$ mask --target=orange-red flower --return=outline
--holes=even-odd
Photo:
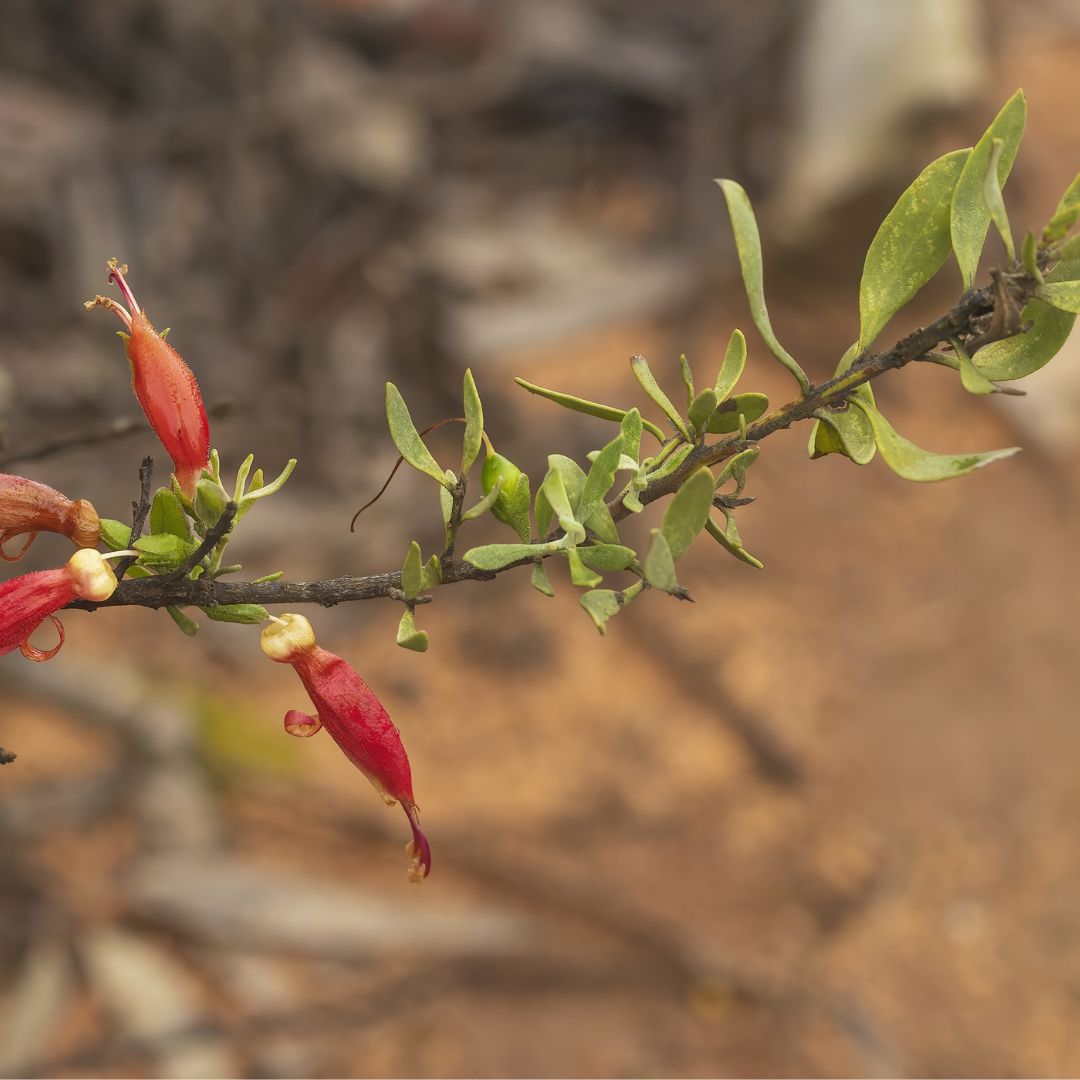
[[[420,883],[431,870],[431,849],[418,824],[409,762],[398,731],[381,703],[347,661],[319,647],[307,618],[288,613],[265,628],[262,634],[262,649],[273,660],[293,665],[316,709],[318,718],[291,709],[285,718],[286,728],[293,735],[310,736],[324,726],[351,762],[369,779],[388,805],[400,802],[409,820],[414,838],[406,849],[413,862],[409,878]]]
[[[99,552],[86,547],[76,552],[64,567],[27,574],[0,584],[0,656],[19,648],[28,659],[42,661],[50,659],[60,648],[65,640],[63,626],[52,614],[77,598],[100,602],[108,599],[116,588],[117,580],[112,569]],[[52,649],[45,652],[29,644],[29,637],[46,618],[51,618],[59,633],[61,641]]]
[[[126,326],[125,346],[132,373],[132,386],[151,426],[173,460],[174,472],[184,494],[191,500],[202,469],[209,463],[209,426],[199,387],[190,369],[176,352],[154,329],[137,303],[124,277],[128,266],[119,266],[111,259],[109,281],[117,283],[131,310],[105,296],[86,303],[88,308],[101,306],[115,312]]]
[[[16,561],[23,556],[39,531],[54,532],[66,535],[80,548],[96,547],[100,534],[99,516],[93,506],[86,500],[69,500],[59,492],[41,483],[10,474],[0,474],[0,560]],[[4,552],[3,546],[10,538],[24,534],[30,534],[18,554],[11,556]]]

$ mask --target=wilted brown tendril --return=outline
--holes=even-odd
[[[376,496],[358,510],[351,521],[350,526],[350,532],[355,532],[355,522],[362,513],[379,499],[386,490],[404,459],[403,455],[399,456],[388,478]],[[455,422],[467,422],[465,417],[454,417],[445,419],[430,426],[419,433],[421,438],[430,432],[448,423]]]

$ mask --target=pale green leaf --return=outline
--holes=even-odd
[[[664,535],[660,529],[652,529],[650,533],[650,543],[644,560],[643,567],[646,580],[655,588],[673,595],[684,597],[688,594],[677,582],[672,554]]]
[[[1066,191],[1059,203],[1051,222],[1044,229],[1039,247],[1045,247],[1054,242],[1063,238],[1075,224],[1080,213],[1080,174],[1078,174]]]
[[[533,566],[531,578],[531,586],[538,591],[549,597],[554,597],[554,590],[551,585],[542,562],[536,561]]]
[[[582,561],[588,566],[597,570],[609,571],[625,569],[631,565],[636,557],[636,553],[631,549],[620,545],[610,544],[600,544],[600,545],[580,546],[576,549]]]
[[[407,598],[411,600],[415,598],[423,588],[423,563],[421,550],[417,542],[413,541],[410,545],[402,566],[401,575],[401,587]]]
[[[656,381],[646,360],[639,355],[631,356],[632,370],[639,383],[649,396],[664,412],[674,429],[689,441],[691,437],[685,423],[680,415]]]
[[[192,637],[199,631],[199,624],[185,615],[180,609],[174,606],[167,606],[166,610],[175,623],[187,636]]]
[[[946,155],[929,164],[902,195],[879,228],[867,252],[860,288],[860,336],[855,353],[867,349],[887,323],[939,270],[951,250],[950,213],[953,192],[971,150],[960,150]]]
[[[127,550],[130,546],[131,536],[131,528],[118,521],[112,519],[100,518],[100,538],[110,550],[115,551]]]
[[[606,630],[605,625],[607,619],[618,613],[621,606],[614,590],[608,590],[593,589],[580,596],[580,604],[590,616],[601,635],[605,634]]]
[[[723,530],[711,516],[706,522],[705,529],[712,536],[731,554],[738,559],[758,569],[763,569],[763,564],[744,549],[735,526],[733,515],[725,509],[728,519],[727,528]]]
[[[211,606],[201,608],[205,615],[213,621],[251,625],[256,625],[268,619],[269,615],[265,608],[256,604],[236,604]]]
[[[719,404],[709,420],[707,427],[708,433],[721,434],[735,431],[740,429],[739,417],[741,413],[748,424],[762,416],[768,409],[769,401],[766,395],[755,392],[747,392],[727,399]]]
[[[707,423],[716,410],[718,401],[715,391],[710,388],[704,390],[694,398],[690,405],[687,418],[690,426],[696,436],[700,436],[704,431]]]
[[[464,378],[463,396],[466,425],[463,440],[463,454],[461,470],[461,478],[466,478],[480,450],[484,425],[482,406],[471,371],[467,368]]]
[[[716,479],[714,490],[719,490],[725,483],[734,478],[737,486],[733,494],[736,497],[740,496],[744,488],[746,480],[746,471],[757,459],[760,453],[760,446],[754,445],[727,459]]]
[[[692,444],[686,443],[679,446],[668,455],[659,465],[647,471],[646,478],[648,482],[659,480],[675,471],[694,448]]]
[[[1002,198],[1001,187],[998,177],[998,168],[1005,146],[1001,138],[993,138],[991,153],[983,180],[983,196],[991,217],[1005,245],[1007,259],[1010,265],[1015,261],[1015,249],[1007,214]]]
[[[386,408],[389,428],[392,438],[402,457],[414,468],[428,475],[445,487],[448,483],[446,475],[435,460],[417,432],[406,404],[394,384],[387,382],[386,387]]]
[[[615,524],[610,511],[604,501],[596,504],[591,513],[582,523],[590,530],[603,542],[607,544],[619,544],[619,538]]]
[[[417,631],[415,624],[414,610],[407,607],[400,620],[396,638],[396,643],[403,648],[421,653],[426,652],[429,644],[429,634],[425,631]]]
[[[518,544],[495,544],[477,547],[467,551],[463,557],[464,561],[483,570],[498,570],[513,563],[532,558],[545,549],[541,545]]]
[[[662,520],[661,529],[673,560],[680,558],[703,527],[709,515],[714,489],[714,479],[708,467],[702,466],[689,476],[669,503]]]
[[[680,370],[687,392],[687,400],[688,408],[692,403],[695,396],[693,379],[691,370],[687,360],[685,354],[680,354]]]
[[[184,541],[169,532],[156,535],[144,536],[135,541],[132,546],[139,552],[140,562],[147,565],[159,566],[180,565],[195,551],[195,544]]]
[[[481,516],[495,505],[503,492],[503,481],[501,476],[494,487],[475,505],[462,513],[462,521],[473,520]]]
[[[530,483],[527,475],[520,472],[515,479],[513,487],[508,493],[505,486],[492,508],[492,512],[495,517],[515,530],[523,542],[529,542],[531,529],[529,515],[529,510],[531,499]]]
[[[585,523],[613,485],[623,446],[623,437],[621,433],[603,448],[591,464],[575,514],[578,520]]]
[[[998,186],[1003,187],[1010,172],[1023,134],[1026,118],[1026,104],[1023,91],[1019,89],[1003,108],[968,157],[954,191],[951,208],[951,240],[961,271],[965,290],[972,287],[991,218],[983,192],[983,183],[992,152],[994,139],[1002,139],[1003,147],[997,169]]]
[[[421,589],[431,589],[439,586],[442,582],[442,568],[440,559],[437,554],[433,554],[423,569]]]
[[[732,334],[727,345],[724,359],[715,384],[715,392],[718,403],[724,401],[734,388],[742,374],[745,366],[747,354],[746,340],[741,330],[735,329]]]
[[[1025,236],[1021,250],[1021,260],[1026,271],[1040,284],[1045,281],[1037,260],[1037,249],[1034,233],[1029,230]]]
[[[640,445],[643,422],[639,410],[635,408],[628,411],[624,416],[621,422],[621,430],[623,438],[623,454],[631,459],[631,468],[636,468],[640,453]],[[620,468],[624,467],[620,463]]]
[[[1015,447],[981,453],[958,455],[935,454],[921,449],[899,435],[876,409],[860,399],[856,399],[855,404],[865,412],[872,422],[878,447],[884,459],[893,471],[905,479],[920,482],[931,482],[958,477],[998,459],[1010,456],[1019,451],[1020,447]]]
[[[801,367],[779,343],[772,328],[765,301],[763,287],[763,267],[759,233],[752,207],[744,189],[732,180],[721,179],[717,181],[725,197],[733,230],[745,287],[750,304],[752,317],[759,332],[775,356],[796,378],[804,393],[809,389],[809,382]]]
[[[536,495],[534,507],[534,514],[539,540],[545,540],[550,532],[554,511],[545,494],[542,485]]]
[[[169,488],[159,488],[154,496],[150,511],[150,528],[152,534],[172,534],[185,541],[190,541],[192,537],[191,527],[178,497]]]
[[[569,562],[571,582],[576,586],[588,588],[593,588],[602,582],[602,576],[587,567],[581,559],[577,548],[569,547],[565,552]]]
[[[1080,313],[1080,281],[1070,281],[1068,282],[1048,283],[1036,287],[1035,296],[1046,303],[1062,311],[1076,314]]]
[[[566,408],[611,421],[620,422],[626,414],[625,410],[596,403],[570,395],[550,390],[528,382],[520,378],[515,378],[516,383],[532,393],[552,401]],[[650,431],[662,444],[666,437],[662,429],[649,421],[642,420],[643,429]]]
[[[867,416],[848,401],[843,409],[837,410],[828,408],[816,411],[814,415],[819,420],[814,430],[810,456],[815,459],[830,453],[840,453],[859,465],[866,465],[876,454],[876,445],[873,428]]]

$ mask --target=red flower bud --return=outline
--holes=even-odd
[[[151,426],[173,460],[175,475],[184,494],[191,500],[202,469],[209,463],[209,426],[198,385],[188,366],[154,329],[141,310],[124,278],[127,268],[111,260],[109,281],[119,285],[131,310],[109,298],[99,296],[85,305],[89,308],[101,306],[115,312],[126,327],[125,346],[131,369],[133,389]]]
[[[45,485],[19,476],[0,474],[0,560],[16,561],[23,556],[39,531],[60,533],[68,536],[79,548],[94,548],[99,541],[100,529],[99,517],[93,506],[86,500],[71,501],[59,492]],[[28,533],[28,538],[17,555],[8,556],[2,546],[12,537]]]
[[[27,574],[0,584],[0,656],[19,648],[28,659],[42,661],[50,659],[64,643],[63,626],[52,614],[77,598],[101,602],[111,596],[117,585],[115,574],[101,554],[88,547],[76,552],[64,567]],[[60,642],[47,653],[29,644],[29,637],[46,618],[52,619],[60,635]]]
[[[429,845],[418,825],[409,762],[397,730],[381,703],[347,661],[319,647],[306,617],[288,613],[262,630],[262,650],[273,660],[293,665],[318,713],[318,720],[292,709],[286,716],[286,729],[292,734],[313,734],[320,721],[352,763],[367,777],[388,805],[400,802],[410,822],[414,839],[405,849],[414,862],[409,878],[420,883],[430,871],[431,857]]]

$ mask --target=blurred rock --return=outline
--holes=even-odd
[[[74,990],[74,974],[68,950],[57,940],[46,938],[30,944],[21,968],[9,995],[0,1026],[0,1077],[16,1077],[30,1075],[48,1060],[50,1039],[72,998]]]
[[[488,955],[512,954],[527,946],[530,928],[523,919],[496,910],[449,911],[394,901],[333,883],[307,879],[222,857],[197,858],[162,856],[141,861],[126,882],[131,905],[143,917],[200,940],[238,947],[296,951],[339,959],[361,959],[387,953],[481,954]]]

